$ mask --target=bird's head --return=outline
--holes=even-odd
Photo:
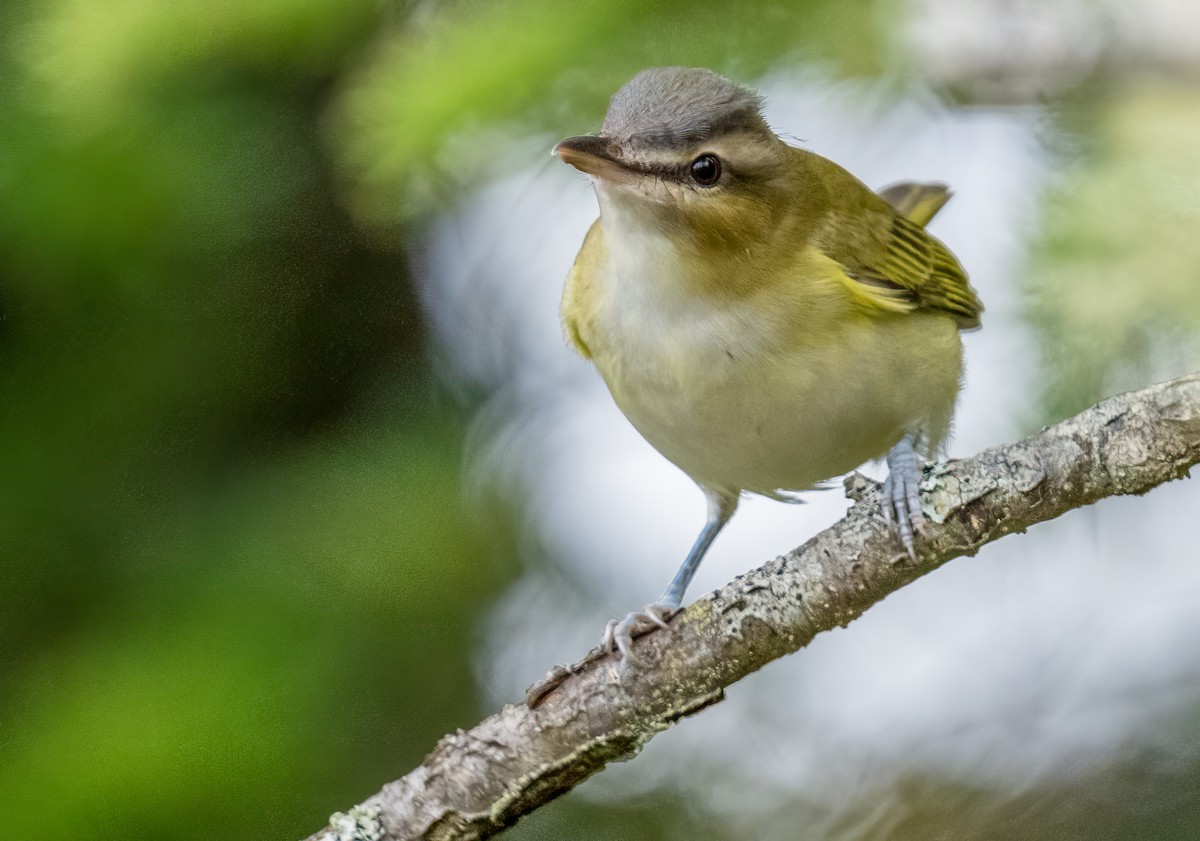
[[[670,67],[642,70],[613,96],[600,134],[572,137],[558,143],[553,154],[594,179],[603,216],[611,214],[630,219],[639,226],[656,228],[684,245],[690,242],[703,250],[748,248],[766,236],[787,204],[789,152],[793,151],[774,134],[762,116],[762,97],[754,91],[706,69]]]

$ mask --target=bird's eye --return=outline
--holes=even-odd
[[[722,170],[719,158],[711,154],[703,154],[694,160],[690,166],[690,173],[693,180],[698,185],[707,187],[715,185],[720,179]]]

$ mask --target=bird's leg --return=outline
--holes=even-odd
[[[926,522],[920,503],[918,487],[922,472],[921,464],[913,444],[917,438],[916,433],[908,433],[889,452],[886,457],[889,473],[882,487],[882,505],[884,517],[897,533],[910,557],[915,558],[914,534],[922,531]]]
[[[634,636],[657,627],[666,628],[670,617],[679,609],[685,592],[712,543],[736,510],[739,497],[705,489],[708,502],[708,519],[690,551],[665,591],[657,601],[629,614],[621,620],[609,620],[601,644],[606,650],[618,652],[623,661],[633,662],[632,643]]]

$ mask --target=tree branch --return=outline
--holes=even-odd
[[[632,758],[651,737],[678,720],[722,699],[724,688],[775,659],[804,647],[818,632],[845,625],[892,592],[957,556],[973,555],[985,544],[1108,496],[1145,493],[1157,485],[1182,476],[1200,460],[1200,373],[1113,398],[1021,441],[927,469],[921,486],[924,510],[930,522],[913,562],[884,524],[877,485],[856,473],[847,480],[847,493],[857,501],[844,518],[791,553],[767,563],[694,602],[673,619],[669,633],[654,632],[636,641],[637,667],[618,674],[616,660],[595,650],[574,667],[559,667],[530,690],[525,703],[509,705],[472,729],[445,736],[419,767],[345,814],[340,813],[309,841],[451,841],[487,838],[600,770],[608,762]]]

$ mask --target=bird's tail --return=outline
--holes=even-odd
[[[900,182],[881,189],[878,194],[888,202],[898,212],[917,225],[924,227],[928,224],[953,194],[946,184],[935,183]]]

